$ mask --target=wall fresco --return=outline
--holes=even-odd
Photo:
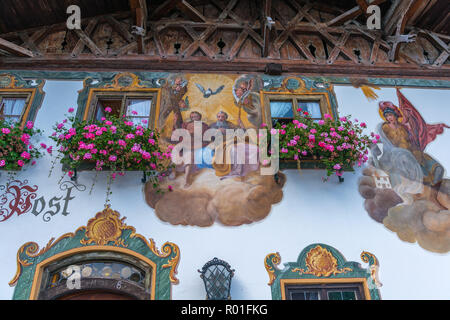
[[[245,155],[245,165],[235,162],[219,164],[214,161],[204,161],[215,157],[215,149],[212,143],[204,143],[198,148],[193,145],[192,160],[196,157],[203,158],[202,162],[193,164],[181,163],[176,166],[162,185],[163,190],[169,188],[173,192],[158,193],[148,184],[145,189],[146,200],[160,219],[175,225],[210,226],[216,221],[224,225],[235,226],[251,223],[265,218],[269,213],[273,204],[281,201],[283,194],[284,175],[280,174],[280,179],[276,182],[273,176],[262,176],[259,172],[259,159],[249,159],[259,152],[255,140],[226,147],[224,152],[229,152],[233,160],[239,148],[243,148]],[[265,120],[260,100],[260,90],[265,86],[261,77],[250,75],[176,74],[169,76],[162,88],[160,110],[157,124],[161,131],[161,137],[169,144],[177,144],[172,139],[173,131],[180,128],[188,130],[190,135],[194,136],[194,121],[200,121],[202,134],[208,129],[220,130],[224,134],[226,129],[237,129],[246,130],[260,128]]]
[[[381,146],[374,146],[371,153],[370,164],[364,171],[359,183],[359,192],[365,200],[364,206],[369,215],[376,221],[384,224],[387,228],[396,233],[401,240],[412,243],[416,242],[426,250],[443,253],[450,251],[450,179],[445,178],[445,170],[438,160],[426,152],[426,147],[441,135],[449,127],[446,123],[427,124],[421,114],[407,98],[397,89],[398,101],[397,105],[390,101],[379,101],[379,114],[384,121],[377,126],[377,132],[381,139]]]

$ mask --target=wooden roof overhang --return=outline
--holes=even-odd
[[[450,3],[446,0],[318,0],[314,1],[292,0],[209,0],[114,0],[110,1],[64,0],[5,0],[0,3],[0,69],[69,70],[91,70],[95,71],[130,70],[220,72],[264,72],[268,63],[282,64],[283,72],[291,73],[385,77],[450,78],[449,44],[450,40]],[[64,11],[70,3],[79,5],[82,13],[82,30],[68,30],[65,21],[68,16]],[[377,4],[381,7],[382,30],[369,30],[366,25],[368,5]]]

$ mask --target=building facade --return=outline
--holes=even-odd
[[[448,146],[450,119],[450,79],[448,53],[449,37],[441,1],[373,1],[381,8],[383,31],[370,29],[364,24],[369,17],[366,1],[318,1],[313,5],[305,1],[255,1],[115,1],[109,6],[101,3],[94,9],[78,2],[83,17],[80,29],[67,30],[65,15],[59,20],[43,19],[19,27],[20,11],[0,24],[0,121],[2,125],[0,153],[0,299],[201,299],[219,297],[234,299],[338,299],[448,299],[450,235],[449,182],[446,169],[450,166]],[[217,135],[231,129],[247,137],[237,142],[226,134],[221,144]],[[179,152],[180,133],[187,148]],[[185,142],[199,135],[204,139],[199,142]],[[50,4],[56,13],[60,4]]]

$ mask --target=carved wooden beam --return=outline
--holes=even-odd
[[[42,55],[35,43],[28,34],[27,32],[19,32],[19,36],[22,40],[23,41],[25,46],[32,50],[34,56]]]
[[[216,30],[216,26],[210,26],[199,35],[190,26],[186,26],[185,29],[187,33],[191,36],[194,41],[186,48],[182,54],[182,57],[188,57],[195,53],[199,48],[209,57],[212,58],[214,57],[214,53],[205,42],[210,35]]]
[[[85,29],[83,33],[79,32],[82,30],[77,30],[80,31],[76,34],[81,38],[79,40],[72,51],[71,56],[74,58],[78,56],[83,50],[86,45],[86,38],[89,38],[91,34],[96,26],[98,22],[98,19],[94,18],[89,21],[89,22]],[[93,54],[96,49],[100,50],[98,48],[94,48]],[[82,34],[82,36],[79,35]]]
[[[131,10],[135,25],[133,28],[133,31],[136,36],[137,45],[138,53],[143,54],[145,53],[145,49],[144,38],[146,34],[147,10],[146,0],[129,0]]]
[[[368,5],[366,1],[367,0],[356,0],[356,2],[362,11],[363,14],[367,15],[367,11]]]
[[[119,21],[112,16],[107,16],[105,19],[112,27],[119,34],[130,43],[135,41],[136,40],[134,36],[130,33],[129,28]]]
[[[151,71],[158,70],[170,72],[228,72],[241,73],[264,72],[267,63],[279,63],[283,65],[283,73],[290,74],[344,76],[381,77],[410,77],[419,79],[426,78],[431,79],[450,80],[450,67],[444,65],[439,68],[427,68],[409,63],[379,63],[375,66],[361,65],[357,67],[352,63],[345,62],[332,64],[312,64],[308,61],[301,60],[275,59],[249,59],[237,58],[232,61],[223,61],[219,63],[211,60],[207,57],[191,57],[187,60],[182,60],[177,57],[168,57],[161,61],[161,56],[126,55],[122,57],[99,57],[93,60],[91,55],[87,56],[80,56],[76,59],[66,57],[56,54],[40,58],[29,58],[29,59],[6,57],[0,59],[0,69],[5,70],[62,70],[90,70],[105,71],[132,70]]]
[[[200,22],[202,21],[206,21],[205,17],[185,0],[181,0],[176,2],[176,7],[194,21]]]
[[[185,0],[167,0],[158,7],[153,13],[150,18],[153,21],[161,19],[165,15],[166,15],[171,11],[176,8],[182,12],[188,17],[194,21],[199,22],[206,21],[205,17],[196,9]]]
[[[358,6],[354,7],[329,21],[327,23],[328,26],[333,26],[340,25],[344,23],[357,17],[362,14],[366,14],[366,11],[363,11],[360,4],[359,5],[360,0],[359,2],[358,0]],[[388,0],[375,0],[371,2],[371,5],[379,5],[387,1]]]
[[[263,36],[263,38],[262,57],[267,57],[269,54],[270,41],[272,25],[270,24],[274,21],[273,20],[271,16],[271,11],[272,1],[270,0],[263,0],[263,3],[261,13],[261,33]]]
[[[24,57],[34,57],[33,53],[29,50],[6,40],[0,38],[0,49],[1,49],[10,53],[17,56]]]
[[[449,44],[450,42],[448,38],[447,39],[448,43],[445,42],[441,39],[443,35],[439,35],[433,32],[426,30],[419,30],[419,34],[423,35],[432,43],[436,46],[441,48],[443,50],[433,63],[433,67],[441,67],[446,61],[449,58],[450,54],[450,48]]]
[[[402,0],[393,0],[388,10],[382,17],[382,27],[383,29],[387,29],[388,27],[389,22],[390,24],[393,15],[396,11],[400,4],[401,4]]]
[[[400,47],[400,44],[406,42],[411,42],[415,41],[415,37],[413,34],[409,35],[403,35],[408,20],[415,12],[417,10],[419,1],[415,0],[404,0],[401,5],[397,9],[398,14],[394,14],[391,20],[398,19],[395,25],[395,35],[391,37],[388,37],[388,41],[392,43],[392,47],[388,55],[390,61],[395,61],[398,59]],[[386,31],[385,29],[386,35],[390,35],[390,29],[389,27]]]
[[[175,8],[177,3],[180,0],[166,0],[166,1],[156,8],[150,18],[152,21],[156,20],[160,20],[164,15],[168,13],[173,9]]]
[[[248,32],[247,30],[243,30],[238,37],[234,43],[232,47],[229,51],[227,55],[227,60],[233,60],[239,51],[241,47],[247,38],[248,36]]]

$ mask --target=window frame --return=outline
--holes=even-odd
[[[145,274],[145,280],[144,287],[141,288],[132,282],[130,287],[135,289],[128,288],[124,293],[136,299],[147,300],[153,298],[151,293],[153,284],[153,275],[155,272],[155,265],[149,260],[144,260],[129,252],[117,251],[113,249],[109,251],[103,248],[96,251],[80,251],[49,263],[41,269],[42,271],[39,292],[37,298],[39,300],[52,300],[67,296],[75,292],[72,290],[66,290],[60,286],[49,287],[49,282],[52,274],[59,269],[85,262],[103,262],[108,261],[126,264],[134,267]],[[107,287],[106,282],[117,283],[125,280],[108,278],[104,279],[98,278],[88,278],[85,285],[82,286],[83,291],[90,291],[94,289],[111,291],[109,292],[118,293],[112,288]],[[83,282],[83,278],[80,280]]]
[[[344,283],[334,283],[322,282],[324,283],[310,284],[286,284],[284,289],[286,293],[286,300],[294,300],[290,299],[291,295],[296,291],[309,290],[313,291],[318,292],[319,296],[319,300],[330,300],[328,297],[328,293],[334,291],[343,291],[346,289],[355,289],[356,296],[356,300],[366,300],[362,283],[360,282],[350,283],[352,282]]]
[[[130,250],[125,248],[109,246],[92,245],[87,247],[76,248],[54,255],[37,264],[36,269],[31,287],[30,300],[38,300],[41,298],[41,294],[47,284],[49,273],[47,267],[55,262],[62,261],[67,262],[66,258],[74,257],[74,261],[78,261],[77,256],[84,253],[96,253],[105,252],[122,254],[124,256],[129,255],[133,260],[133,257],[139,261],[142,261],[151,267],[149,289],[147,293],[148,297],[148,300],[154,300],[156,296],[157,274],[157,264],[153,261],[139,253]],[[132,259],[127,261],[133,261]]]
[[[328,92],[315,92],[311,93],[307,92],[300,93],[280,92],[271,92],[261,91],[261,103],[263,107],[263,121],[272,129],[272,121],[270,101],[291,101],[294,114],[294,117],[298,115],[297,108],[298,110],[298,102],[318,102],[321,111],[322,117],[327,113],[334,117],[329,97]]]
[[[319,298],[322,294],[320,291],[322,289],[336,289],[341,288],[358,286],[359,288],[360,300],[371,300],[371,298],[366,278],[343,278],[341,279],[280,279],[281,295],[281,300],[291,300],[288,297],[289,291],[288,287],[301,289],[300,288],[319,290]]]
[[[30,120],[34,122],[34,119],[28,119],[29,114],[31,109],[36,92],[35,89],[4,89],[0,88],[0,107],[2,104],[3,99],[8,98],[6,99],[17,98],[25,98],[25,105],[17,123],[19,123],[22,128],[25,125],[26,121]],[[6,115],[4,118],[6,119]]]
[[[94,120],[98,102],[101,99],[122,99],[120,115],[123,115],[127,99],[147,99],[151,98],[151,108],[148,120],[148,128],[153,129],[157,128],[157,123],[159,111],[160,99],[160,89],[150,88],[134,88],[130,89],[124,88],[123,90],[116,88],[104,88],[100,89],[93,89],[89,90],[89,94],[82,120],[92,121]]]

